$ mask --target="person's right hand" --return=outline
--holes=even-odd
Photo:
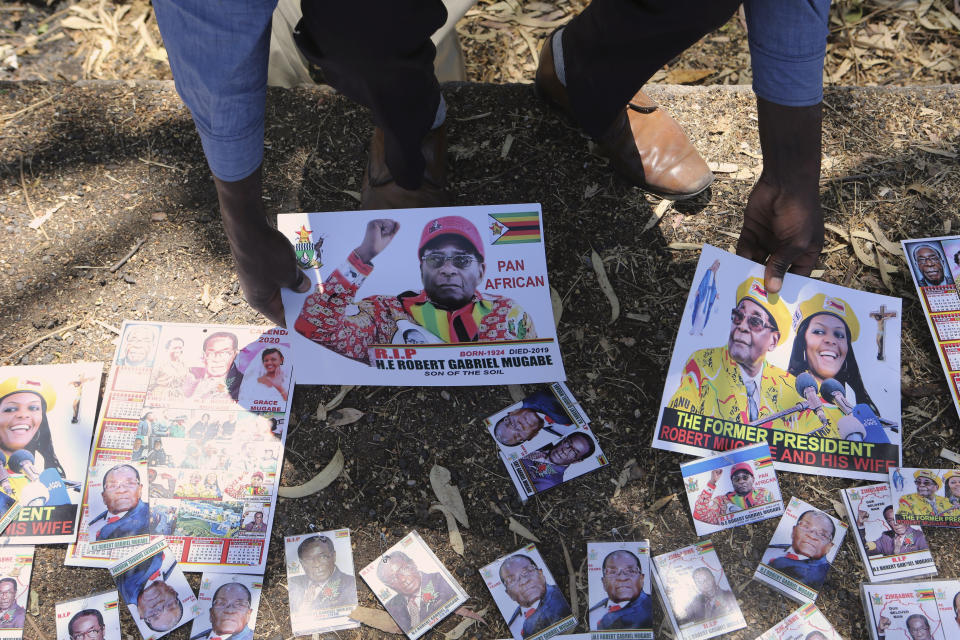
[[[722,475],[723,471],[722,469],[715,469],[711,471],[711,476],[710,483],[716,485],[718,481]]]
[[[356,250],[358,257],[364,262],[370,264],[373,258],[380,254],[392,240],[399,229],[399,222],[389,219],[376,219],[368,222],[363,240],[360,245]]]
[[[858,510],[857,525],[858,528],[863,528],[869,514],[863,510]]]
[[[880,616],[877,627],[879,633],[884,634],[887,629],[891,626],[891,621],[884,616]]]

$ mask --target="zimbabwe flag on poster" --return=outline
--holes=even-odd
[[[488,229],[490,233],[490,243],[494,245],[505,244],[530,243],[537,243],[541,241],[541,232],[538,213],[534,211],[524,212],[489,214],[489,220]]]

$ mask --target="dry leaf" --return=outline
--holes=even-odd
[[[847,514],[846,510],[842,504],[836,500],[831,499],[830,501],[836,513],[843,519],[847,518]]]
[[[338,427],[352,424],[356,422],[365,415],[364,412],[354,408],[344,408],[329,412],[327,416],[326,424],[331,427]]]
[[[960,464],[960,455],[946,448],[942,448],[940,453],[940,457],[944,458],[953,462]]]
[[[562,538],[560,539],[561,544],[567,570],[569,582],[569,600],[574,618],[579,618],[579,605],[577,596],[576,579],[576,573],[573,567],[571,559],[567,548]]]
[[[318,492],[330,485],[340,474],[343,470],[344,466],[344,457],[339,447],[335,454],[331,460],[322,471],[309,481],[301,485],[289,487],[280,487],[278,491],[278,496],[286,498],[298,498],[307,496]]]
[[[445,640],[459,640],[464,634],[476,621],[483,622],[483,617],[489,609],[485,608],[478,612],[474,612],[464,607],[460,607],[454,612],[466,618],[459,623],[451,630],[444,634]]]
[[[740,170],[739,165],[727,162],[708,162],[708,166],[711,171],[715,173],[734,173]]]
[[[557,291],[551,286],[550,289],[551,304],[554,317],[555,329],[559,326],[563,311],[563,305],[562,300]]]
[[[327,413],[337,407],[342,402],[345,397],[354,387],[353,385],[342,385],[334,398],[325,404],[319,403],[316,411],[316,418],[324,422],[327,418]]]
[[[508,391],[514,403],[518,403],[522,402],[525,397],[523,390],[521,385],[514,384],[512,385],[508,385]]]
[[[649,220],[641,231],[641,234],[653,227],[661,220],[663,216],[672,206],[672,201],[666,199],[662,199],[655,208]]]
[[[156,222],[162,221],[167,219],[166,213],[160,212],[152,213],[150,217],[151,221]]]
[[[349,614],[350,618],[360,623],[377,629],[386,633],[403,635],[403,631],[399,627],[393,619],[385,610],[375,609],[364,607],[358,607]]]
[[[892,255],[898,256],[903,258],[903,253],[900,245],[894,242],[889,241],[874,218],[867,218],[865,222],[867,226],[870,230],[879,246]]]
[[[457,520],[452,511],[444,505],[439,504],[435,504],[430,507],[430,511],[438,511],[444,514],[448,530],[448,534],[451,547],[455,552],[463,557],[465,556],[465,549],[462,536],[457,525]]]
[[[61,26],[68,29],[81,30],[104,29],[104,25],[78,16],[68,16],[61,21]]]
[[[674,69],[669,71],[666,76],[665,83],[670,84],[684,84],[693,83],[712,75],[716,72],[714,69],[695,69],[686,68],[682,69]]]
[[[511,148],[514,141],[514,137],[511,133],[506,135],[503,145],[501,149],[501,159],[506,159],[509,153]]]
[[[620,312],[620,303],[607,276],[603,262],[599,255],[593,249],[591,252],[591,262],[597,277],[601,291],[605,294],[611,306],[611,318],[608,324],[611,324],[618,319]]]
[[[215,314],[222,310],[226,305],[222,295],[218,295],[217,298],[213,299],[207,306],[208,310]]]
[[[622,489],[630,480],[632,467],[636,464],[636,458],[631,458],[624,466],[617,479],[615,480],[611,480],[615,485],[616,488],[613,497],[617,497],[620,493]]]
[[[512,516],[508,518],[509,524],[509,530],[526,539],[539,543],[540,541],[536,536],[514,518]]]
[[[202,293],[201,298],[201,302],[202,306],[206,307],[210,304],[211,300],[210,289],[209,284],[204,284]]]
[[[430,471],[429,477],[431,486],[440,503],[449,509],[459,522],[465,527],[469,528],[468,518],[462,498],[458,488],[451,483],[451,474],[449,470],[444,467],[435,464]]]
[[[600,190],[600,185],[596,183],[591,184],[586,186],[584,192],[584,200],[589,199],[596,195]]]
[[[664,507],[676,497],[676,492],[667,496],[663,497],[659,499],[650,507],[650,511],[658,511]]]
[[[683,242],[672,242],[668,244],[668,249],[679,250],[696,250],[698,251],[702,249],[702,244]]]

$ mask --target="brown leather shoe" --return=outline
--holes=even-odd
[[[426,164],[422,183],[419,189],[411,190],[405,189],[396,184],[387,166],[385,158],[384,133],[380,127],[376,127],[370,145],[368,163],[364,173],[361,189],[361,209],[384,209],[415,208],[445,206],[449,205],[449,197],[446,191],[446,123],[426,134],[421,147]]]
[[[596,140],[600,152],[610,159],[612,166],[633,184],[653,194],[667,199],[678,200],[691,198],[701,193],[712,183],[714,176],[683,130],[671,116],[641,90],[631,100],[606,131]],[[535,78],[535,90],[545,101],[572,117],[572,113],[566,88],[559,82],[554,65],[552,43],[556,30],[545,42],[540,53],[540,61]]]

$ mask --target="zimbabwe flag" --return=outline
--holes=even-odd
[[[491,244],[537,243],[542,241],[539,217],[538,212],[528,212],[489,214],[490,220],[488,226],[491,237]]]

